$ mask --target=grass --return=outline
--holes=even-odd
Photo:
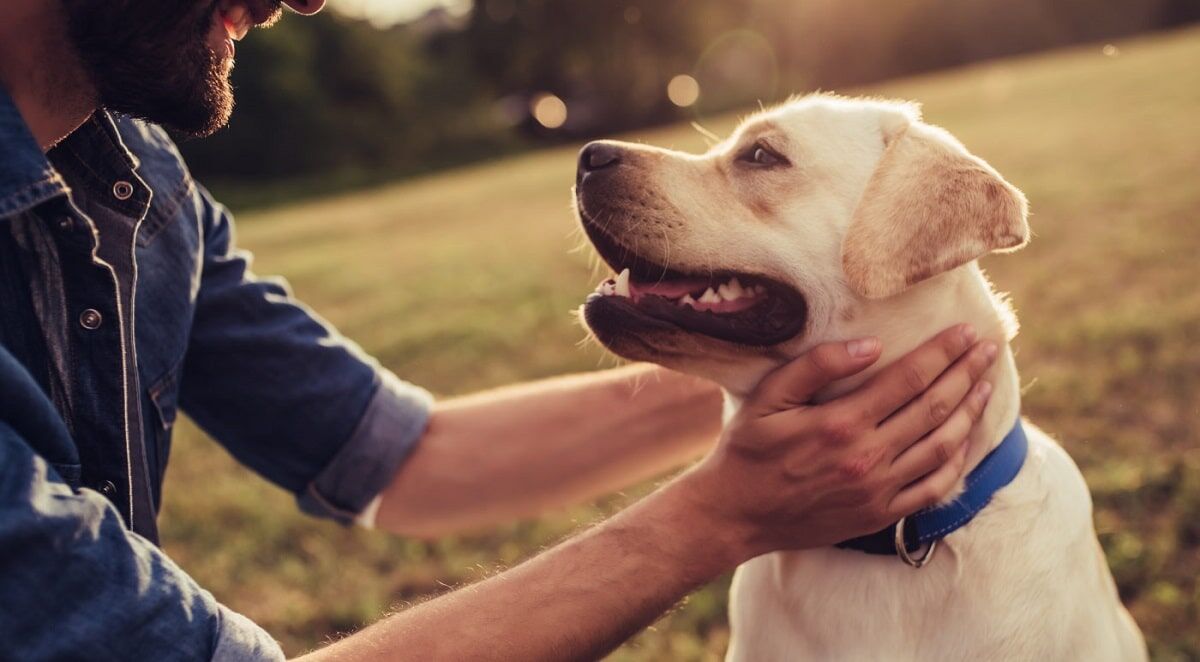
[[[1156,660],[1200,659],[1200,288],[1200,185],[1200,29],[1119,42],[1117,55],[1103,55],[1100,45],[993,63],[875,86],[862,92],[921,100],[928,119],[949,129],[1029,194],[1036,240],[1017,255],[989,259],[986,265],[1000,288],[1012,292],[1023,326],[1016,344],[1025,390],[1025,412],[1061,440],[1080,464],[1095,496],[1097,528],[1124,599],[1145,632]],[[596,350],[576,346],[583,335],[568,314],[595,284],[587,253],[567,251],[578,242],[568,204],[576,150],[564,147],[365,192],[259,212],[241,219],[241,243],[257,252],[259,272],[287,275],[300,296],[401,375],[444,395],[609,364]],[[166,550],[220,599],[267,627],[293,655],[394,609],[513,564],[628,502],[627,495],[502,528],[489,534],[425,543],[347,529],[301,517],[288,496],[240,468],[185,421],[177,432],[162,521]],[[613,656],[618,660],[715,660],[729,637],[724,613],[726,581],[709,586]],[[703,139],[683,125],[635,136],[657,144],[700,151]],[[737,118],[721,117],[705,122],[713,131],[727,131]]]

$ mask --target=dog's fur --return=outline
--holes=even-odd
[[[734,411],[767,372],[820,343],[872,335],[881,338],[885,354],[873,368],[830,386],[822,399],[846,392],[941,329],[965,321],[1002,346],[999,358],[986,376],[995,387],[990,402],[970,434],[969,471],[1004,437],[1021,411],[1018,378],[1009,343],[1017,329],[1007,301],[996,295],[974,260],[986,254],[1019,248],[1029,238],[1024,195],[946,132],[923,122],[915,104],[813,95],[748,118],[730,139],[697,156],[640,145],[619,144],[620,166],[576,191],[579,210],[641,256],[683,272],[734,271],[759,274],[789,285],[805,296],[809,314],[803,332],[790,341],[767,347],[737,345],[674,327],[622,332],[618,325],[591,330],[614,353],[714,379],[727,390],[727,412]],[[1090,494],[1074,462],[1044,433],[1026,421],[1030,445],[1023,471],[971,523],[944,539],[929,565],[916,571],[897,559],[832,548],[762,556],[739,568],[732,587],[730,660],[1138,660],[1147,657],[1142,637],[1121,603],[1094,532]],[[765,144],[791,162],[784,167],[754,168],[738,159],[756,144]]]

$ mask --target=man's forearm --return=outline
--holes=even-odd
[[[530,516],[618,490],[661,473],[699,455],[715,441],[720,429],[720,393],[713,384],[651,366],[631,366],[619,369],[533,382],[438,403],[423,441],[383,495],[377,518],[377,527],[409,535],[438,536]]]
[[[598,658],[652,622],[686,594],[746,559],[745,545],[734,528],[709,521],[703,507],[692,499],[684,481],[676,481],[601,525],[509,571],[400,613],[303,659],[308,661],[426,659],[469,660],[558,660]]]

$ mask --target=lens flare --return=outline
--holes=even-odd
[[[530,107],[533,117],[539,124],[548,129],[558,129],[564,125],[568,116],[568,109],[564,101],[554,94],[548,93],[542,93],[535,96],[531,101]]]
[[[682,74],[674,77],[669,81],[667,88],[667,94],[670,101],[677,106],[682,107],[688,107],[696,103],[700,95],[700,87],[698,81],[690,75]]]

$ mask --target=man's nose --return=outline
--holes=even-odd
[[[598,141],[587,144],[581,151],[579,161],[579,166],[580,175],[619,165],[621,158],[621,151],[619,147],[611,142]]]
[[[289,8],[302,15],[311,15],[315,14],[321,10],[325,4],[325,0],[283,0],[284,4]]]

